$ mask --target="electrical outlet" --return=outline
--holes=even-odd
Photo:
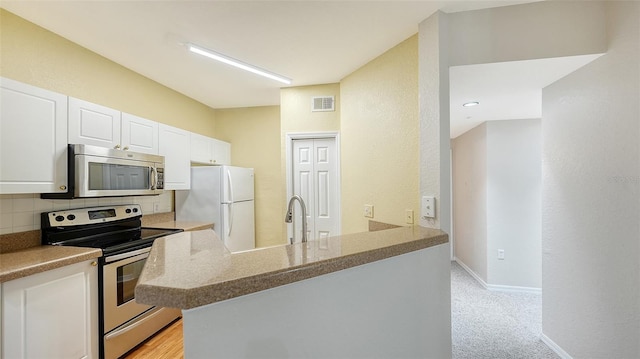
[[[373,205],[364,205],[364,217],[369,218],[373,218],[374,216],[374,214],[373,209],[374,211]]]
[[[409,209],[405,211],[405,220],[407,224],[413,224],[414,222],[414,214],[413,210],[409,210]]]
[[[158,213],[160,210],[160,204],[158,203],[154,203],[153,205],[153,209],[154,213]]]
[[[505,253],[504,249],[498,249],[497,254],[497,259],[500,260],[504,260],[505,258]]]

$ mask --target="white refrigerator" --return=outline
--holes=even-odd
[[[176,221],[202,221],[214,223],[214,230],[224,242],[225,246],[232,252],[247,250],[255,248],[254,197],[254,170],[250,168],[245,168],[229,166],[204,166],[191,168],[191,190],[175,190]]]

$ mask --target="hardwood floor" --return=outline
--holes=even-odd
[[[182,320],[181,318],[176,321],[141,344],[135,349],[124,357],[126,359],[180,359],[184,358],[183,347],[183,329]]]

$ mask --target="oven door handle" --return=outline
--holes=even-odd
[[[111,256],[105,258],[105,263],[109,263],[134,256],[141,254],[150,252],[151,248],[152,247],[147,247],[145,248],[139,249],[137,250],[124,253]]]

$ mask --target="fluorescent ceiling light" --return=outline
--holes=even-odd
[[[187,48],[192,52],[224,63],[271,79],[278,81],[285,84],[291,84],[292,80],[290,79],[265,70],[259,68],[224,55],[192,44],[186,44]]]
[[[479,105],[479,102],[475,101],[473,102],[468,102],[463,104],[462,106],[465,107],[470,107],[474,106]]]

